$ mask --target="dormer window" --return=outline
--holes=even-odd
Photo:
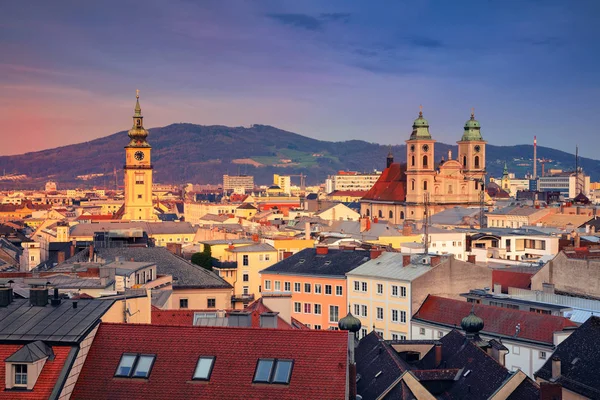
[[[22,387],[26,388],[28,380],[27,379],[27,370],[28,372],[27,364],[15,364],[13,365],[14,371],[14,387]]]
[[[5,385],[6,389],[23,389],[30,390],[34,389],[36,383],[42,371],[47,360],[54,360],[54,354],[52,348],[41,341],[34,341],[22,347],[12,355],[5,359],[6,379]]]
[[[253,382],[256,383],[279,384],[289,384],[293,367],[293,360],[275,359],[259,359],[257,365]]]
[[[155,360],[155,355],[126,354],[128,353],[122,355],[117,370],[114,375],[115,377],[134,378],[148,378]]]

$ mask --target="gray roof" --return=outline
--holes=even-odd
[[[100,289],[105,288],[113,284],[115,280],[108,280],[103,284],[99,278],[80,278],[62,275],[53,276],[45,277],[44,280],[50,281],[50,286],[63,289],[72,288],[78,289],[95,288]],[[25,280],[25,284],[29,282],[28,280]]]
[[[162,309],[166,304],[172,294],[172,290],[152,290],[151,293],[151,299],[152,305],[158,308]]]
[[[508,206],[503,208],[495,210],[487,214],[494,215],[503,215],[524,216],[528,216],[533,214],[543,209],[536,208],[532,207],[512,206]]]
[[[129,261],[123,261],[115,261],[111,263],[105,265],[102,267],[109,268],[115,268],[116,275],[124,276],[128,276],[138,270],[153,266],[154,263],[145,262]]]
[[[330,227],[324,227],[323,232],[339,232],[356,239],[369,240],[375,240],[382,236],[386,237],[389,236],[402,236],[402,232],[398,230],[395,226],[385,221],[371,222],[371,230],[360,232],[360,221],[333,221]]]
[[[412,263],[403,268],[403,258],[404,254],[400,253],[385,252],[377,258],[371,260],[348,272],[346,276],[365,276],[405,281],[411,281],[426,273],[432,269],[429,265],[423,265],[414,263],[414,259],[422,259],[422,255],[415,256]]]
[[[184,259],[173,254],[163,247],[135,247],[113,248],[103,248],[99,247],[94,250],[98,258],[108,262],[114,261],[117,257],[121,257],[125,259],[156,264],[158,275],[171,275],[173,278],[173,288],[230,288],[231,286],[224,280],[216,274],[201,267],[195,265]],[[84,262],[88,259],[88,249],[85,249],[66,261],[67,263]]]
[[[327,276],[339,278],[344,278],[346,273],[364,263],[370,258],[369,252],[362,250],[346,250],[328,249],[327,254],[317,254],[317,249],[313,248],[307,248],[265,269],[260,273],[269,274],[298,275],[321,276]]]
[[[71,230],[71,236],[92,236],[96,232],[116,230],[141,229],[146,232],[150,236],[158,234],[194,234],[196,231],[189,222],[163,222],[115,222],[83,223],[75,225]]]
[[[262,243],[258,243],[258,244],[236,247],[232,249],[227,249],[226,251],[237,253],[263,252],[277,252],[277,249],[276,249],[272,246],[268,244]]]
[[[32,363],[47,357],[52,358],[54,357],[53,349],[43,342],[38,340],[34,342],[29,343],[10,356],[5,360],[6,362],[19,363]]]
[[[36,306],[31,306],[28,299],[16,299],[6,307],[0,307],[0,341],[9,341],[27,342],[39,340],[49,343],[79,343],[88,333],[94,327],[99,323],[101,318],[115,301],[98,299],[88,300],[77,300],[77,308],[73,308],[73,300],[62,300],[60,305],[56,306],[48,305],[44,307]]]
[[[480,209],[478,208],[473,208],[456,207],[444,210],[431,216],[431,223],[441,225],[457,225],[463,223],[463,218],[468,217],[474,218],[479,215]]]
[[[249,239],[245,239],[241,238],[243,239],[221,239],[211,240],[199,241],[199,243],[204,244],[213,245],[217,245],[236,244],[252,244],[253,240]]]

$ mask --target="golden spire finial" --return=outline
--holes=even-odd
[[[139,91],[140,93],[139,89],[136,89],[136,98],[139,99]]]
[[[472,107],[471,110],[471,119],[474,119],[474,107]]]
[[[420,112],[419,110],[419,116],[421,117],[423,116],[422,109],[423,111],[423,107],[421,104],[419,107]]]

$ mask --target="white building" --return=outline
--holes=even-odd
[[[579,193],[579,191],[583,191],[583,194],[587,196],[590,191],[590,177],[582,172],[578,174],[574,173],[562,173],[549,176],[539,177],[537,183],[538,187],[538,191],[557,191],[566,198],[574,199]]]
[[[370,190],[380,177],[382,171],[376,171],[372,173],[362,173],[351,171],[339,171],[338,174],[329,176],[326,181],[326,193],[330,193],[334,191],[366,191]]]
[[[498,260],[531,261],[537,261],[547,256],[551,257],[557,254],[559,250],[559,237],[546,234],[529,229],[512,230],[508,229],[488,229],[484,232],[475,233],[471,235],[471,247],[468,253],[476,256],[476,261],[481,262],[486,262]]]

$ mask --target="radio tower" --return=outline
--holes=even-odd
[[[535,135],[534,137],[534,150],[533,159],[534,157],[533,164],[533,179],[535,180],[537,176],[537,140]]]

